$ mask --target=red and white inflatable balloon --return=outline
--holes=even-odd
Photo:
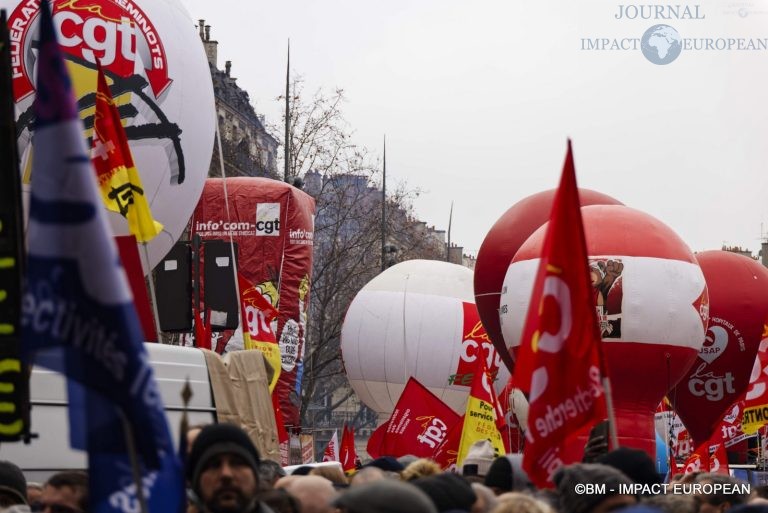
[[[410,260],[391,267],[373,279],[359,292],[350,305],[342,328],[341,347],[344,365],[351,386],[364,403],[379,413],[380,419],[386,419],[392,411],[409,377],[413,376],[458,413],[463,413],[478,357],[484,358],[492,374],[497,373],[495,382],[497,391],[507,383],[509,374],[483,329],[473,300],[472,271],[462,266],[438,261]]]
[[[762,336],[763,327],[768,314],[768,269],[755,260],[735,253],[723,251],[708,251],[695,255],[706,279],[710,301],[710,320],[705,342],[697,358],[685,376],[668,396],[697,445],[707,440],[733,402],[745,391],[749,383],[750,375]]]
[[[506,272],[513,257],[523,243],[535,230],[548,221],[556,188],[534,194],[519,201],[505,212],[496,222],[486,236],[479,250],[475,267],[474,284],[475,299],[481,320],[490,338],[503,360],[508,355],[499,322],[499,301]],[[604,194],[586,189],[579,189],[581,205],[622,204],[613,198]],[[511,357],[506,365],[511,366],[512,362]]]
[[[666,392],[679,381],[695,359],[703,343],[708,319],[707,289],[702,271],[687,245],[668,227],[648,214],[623,206],[587,206],[582,210],[590,267],[603,339],[603,350],[611,379],[620,445],[641,448],[655,458],[654,411]],[[547,225],[535,232],[520,248],[508,269],[501,298],[501,325],[504,338],[514,350],[519,344]]]

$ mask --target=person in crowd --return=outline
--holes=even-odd
[[[746,503],[749,498],[749,494],[731,493],[725,493],[725,491],[721,491],[708,494],[701,492],[695,493],[693,497],[697,505],[697,513],[725,513],[734,506],[740,505]],[[735,485],[744,483],[741,481],[728,475],[708,473],[703,473],[696,476],[694,483],[722,485],[727,485],[729,489],[733,489]]]
[[[692,495],[668,493],[669,494],[660,494],[642,498],[642,503],[660,510],[664,513],[697,513],[697,505]]]
[[[9,461],[0,461],[0,508],[4,509],[16,505],[28,505],[27,492],[27,482],[22,472],[18,466]]]
[[[187,460],[186,475],[199,501],[202,513],[273,513],[272,509],[257,499],[259,477],[258,472],[260,457],[254,444],[243,430],[233,424],[214,424],[203,427],[194,441]]]
[[[447,473],[443,473],[418,479],[410,482],[415,486],[422,490],[430,498],[437,508],[438,512],[469,512],[476,501],[477,497],[470,484],[462,477],[455,474]]]
[[[420,458],[414,455],[410,454],[402,456],[401,456],[397,458],[398,463],[404,468],[408,467],[407,466]]]
[[[495,458],[494,449],[490,441],[486,439],[474,442],[469,449],[462,465],[462,475],[469,480],[482,483],[490,468]]]
[[[296,476],[304,476],[308,475],[312,471],[313,467],[309,465],[303,465],[294,469],[294,470],[291,475]]]
[[[555,510],[549,505],[527,494],[519,492],[506,492],[497,497],[498,504],[490,513],[555,513]]]
[[[312,469],[312,471],[308,475],[319,476],[329,480],[335,487],[339,488],[348,487],[348,481],[342,470],[336,466],[320,466]]]
[[[621,471],[635,483],[647,485],[660,484],[662,480],[656,470],[655,463],[644,450],[621,447],[597,458],[597,463],[604,464],[615,468]]]
[[[42,513],[86,513],[88,509],[88,476],[85,472],[77,471],[63,471],[52,475],[44,485],[38,507],[34,511]]]
[[[43,486],[41,483],[27,481],[27,500],[29,504],[31,510],[37,503],[38,505],[41,501]]]
[[[186,433],[186,445],[187,452],[186,456],[188,457],[195,440],[200,433],[203,428],[209,424],[203,423],[199,424],[195,424],[188,427]]]
[[[400,478],[400,474],[405,468],[398,460],[390,456],[384,456],[375,459],[365,464],[362,468],[377,467],[386,473],[391,477],[396,477]]]
[[[297,499],[290,494],[284,489],[271,489],[260,493],[260,500],[271,508],[277,513],[302,513],[300,504]]]
[[[470,482],[471,486],[477,497],[477,498],[470,511],[472,513],[489,513],[492,509],[496,507],[498,501],[494,493],[491,489],[480,483],[476,482]]]
[[[405,483],[392,479],[386,478],[352,487],[333,502],[333,506],[337,507],[343,513],[437,513],[437,509],[428,496],[422,491],[409,483]]]
[[[623,493],[622,486],[632,486],[632,481],[624,474],[615,468],[601,464],[589,464],[581,463],[566,466],[558,470],[554,476],[554,481],[561,500],[560,509],[561,513],[603,513],[624,507],[631,506],[637,503],[637,498],[633,495]],[[605,485],[605,494],[594,493],[590,494],[585,493],[576,485]]]
[[[302,476],[295,480],[292,480],[286,488],[287,492],[297,499],[301,507],[301,513],[331,513],[335,510],[331,503],[337,498],[339,494],[335,489],[332,482],[325,478],[317,475],[310,475],[306,476]]]
[[[768,500],[768,485],[759,485],[751,487],[751,493],[754,498],[762,498]]]
[[[260,461],[258,466],[259,488],[262,491],[272,490],[274,487],[277,480],[286,475],[286,471],[275,461],[265,459]]]
[[[376,467],[364,467],[357,471],[350,479],[350,487],[354,487],[373,482],[390,478],[382,470]]]
[[[484,484],[493,490],[497,496],[503,493],[513,491],[518,491],[522,492],[534,490],[534,487],[527,474],[522,467],[522,454],[507,454],[509,455],[497,457],[491,464],[485,477]]]
[[[401,479],[404,481],[411,481],[419,478],[442,473],[441,467],[433,460],[425,458],[421,458],[410,463],[401,473]]]

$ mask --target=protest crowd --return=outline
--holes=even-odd
[[[347,476],[337,467],[298,467],[290,476],[275,462],[261,459],[258,450],[243,430],[231,424],[212,424],[188,430],[189,449],[185,457],[186,501],[180,508],[188,513],[460,513],[601,513],[612,511],[648,513],[768,512],[768,487],[750,485],[731,476],[711,473],[691,473],[674,477],[665,484],[656,472],[654,462],[642,451],[624,448],[586,457],[594,462],[573,464],[560,469],[555,476],[555,489],[537,489],[521,467],[521,454],[511,454],[494,458],[488,441],[475,443],[460,472],[444,471],[434,461],[407,456],[397,458],[386,456],[370,461]],[[21,470],[11,462],[3,461],[0,465],[0,505],[8,512],[89,513],[88,474],[78,471],[58,472],[43,484],[27,482]]]
[[[768,406],[768,346],[753,344],[757,372],[739,377],[739,394],[730,371],[721,378],[704,367],[714,359],[705,352],[687,387],[698,399],[721,403],[711,423],[690,423],[691,438],[698,446],[681,470],[670,451],[668,475],[661,475],[651,454],[653,437],[621,401],[640,390],[649,419],[656,404],[682,395],[666,395],[700,353],[710,310],[700,269],[695,272],[697,294],[684,301],[697,344],[636,344],[651,355],[678,355],[678,379],[649,379],[640,386],[619,372],[613,374],[616,397],[611,397],[608,369],[633,358],[653,368],[659,360],[635,357],[636,347],[602,343],[601,336],[618,337],[620,323],[602,310],[614,298],[624,264],[614,259],[589,269],[571,143],[549,219],[530,303],[542,306],[529,309],[515,352],[514,376],[500,394],[492,384],[496,377],[480,356],[465,374],[468,395],[463,417],[410,375],[396,407],[367,444],[371,460],[363,464],[352,455],[330,457],[339,465],[307,465],[287,470],[254,444],[253,430],[228,421],[187,428],[185,402],[179,447],[175,447],[127,282],[106,221],[69,76],[55,36],[55,21],[47,1],[39,3],[37,95],[33,107],[36,123],[23,305],[17,324],[22,335],[12,354],[20,387],[22,364],[42,366],[67,376],[70,444],[87,454],[87,471],[47,469],[53,474],[43,483],[28,483],[21,469],[25,462],[0,461],[0,508],[11,513],[513,513],[768,513],[768,488],[730,476],[725,448],[764,427],[768,418],[758,417]],[[99,148],[126,146],[118,111],[101,66],[95,66],[99,84],[93,95]],[[508,401],[513,383],[528,398],[527,425],[519,425],[517,451],[511,448]],[[160,232],[147,211],[140,217],[141,188],[135,186],[128,218],[147,241]],[[118,163],[98,175],[136,170],[127,150]],[[13,419],[19,430],[8,441],[30,441],[29,419]],[[283,444],[288,437],[276,406],[274,438]],[[614,277],[604,295],[592,286],[612,272]],[[354,432],[345,426],[343,439],[354,447]],[[15,389],[1,382],[0,393]],[[12,410],[1,403],[0,416]],[[681,414],[687,405],[674,404]],[[764,315],[755,326],[763,329]]]

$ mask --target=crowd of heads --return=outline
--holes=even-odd
[[[185,469],[188,491],[187,513],[609,513],[768,513],[768,487],[753,486],[750,493],[743,493],[743,483],[726,474],[692,473],[676,476],[680,484],[719,485],[693,488],[694,493],[663,493],[654,463],[643,451],[620,449],[604,455],[594,462],[574,464],[559,469],[554,476],[554,489],[536,489],[523,470],[521,454],[512,454],[498,457],[482,442],[472,447],[460,472],[445,472],[435,461],[410,456],[376,458],[347,477],[338,466],[308,466],[298,468],[289,476],[278,463],[261,458],[258,450],[244,431],[231,424],[214,424],[190,430]],[[57,472],[42,484],[27,482],[21,470],[11,462],[0,462],[0,508],[13,513],[88,513],[88,476],[84,471]],[[599,485],[600,493],[584,491],[581,485]]]

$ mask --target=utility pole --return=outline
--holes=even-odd
[[[285,130],[284,153],[284,181],[288,183],[289,182],[290,168],[290,39],[288,38],[287,55],[285,103]]]
[[[383,272],[386,268],[386,135],[384,135],[383,162],[382,194],[381,231],[381,271]]]
[[[447,234],[447,241],[446,258],[446,262],[450,262],[451,235],[452,216],[453,206],[453,200],[451,204],[449,216],[449,220]]]

